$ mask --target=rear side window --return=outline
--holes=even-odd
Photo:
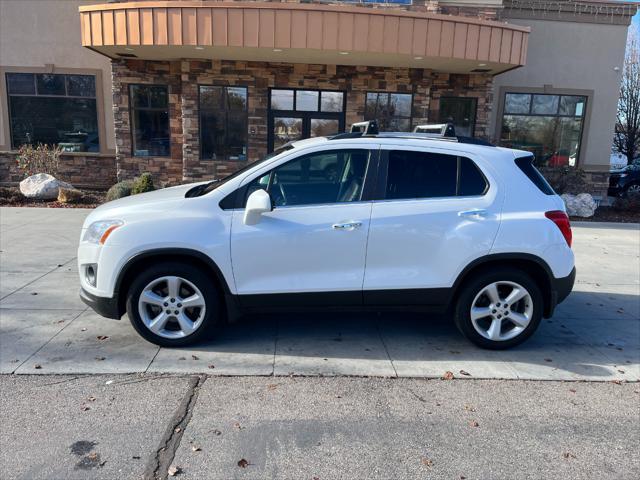
[[[519,157],[514,161],[519,168],[540,191],[547,195],[553,195],[556,193],[546,180],[533,164],[534,156]]]
[[[389,151],[385,199],[409,199],[483,195],[488,187],[487,181],[474,162],[467,158],[436,153],[413,151]]]

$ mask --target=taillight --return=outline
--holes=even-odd
[[[569,218],[565,212],[557,210],[558,211],[549,211],[545,213],[546,217],[554,222],[561,232],[570,248],[572,244],[572,232],[570,224]]]

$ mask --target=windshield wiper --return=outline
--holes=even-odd
[[[204,184],[198,185],[186,192],[185,198],[191,198],[200,196],[208,192],[207,190],[212,186],[220,181],[219,178],[218,180],[214,180]]]

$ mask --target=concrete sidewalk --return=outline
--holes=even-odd
[[[574,293],[557,310],[553,320],[544,320],[537,334],[522,346],[505,352],[484,351],[467,342],[448,321],[416,314],[347,314],[264,316],[250,318],[230,327],[214,342],[187,349],[161,349],[140,339],[125,317],[120,321],[105,320],[84,307],[77,296],[78,284],[75,258],[80,226],[88,211],[72,209],[1,208],[0,217],[0,372],[26,374],[128,373],[141,372],[172,373],[205,373],[209,375],[340,375],[398,377],[441,377],[447,370],[462,378],[489,378],[563,380],[640,380],[640,227],[636,225],[574,224],[574,248],[577,258],[578,278]]]
[[[295,479],[540,479],[636,479],[640,477],[638,410],[640,391],[638,384],[541,382],[518,381],[355,378],[286,378],[137,375],[46,376],[0,375],[0,413],[4,422],[0,432],[0,476],[4,479],[166,479],[170,466],[180,467],[181,473],[175,478],[215,480],[280,478]]]

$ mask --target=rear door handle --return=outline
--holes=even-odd
[[[340,223],[334,224],[333,223],[332,228],[336,230],[352,230],[358,228],[362,226],[362,222],[348,222],[346,223]]]
[[[487,217],[488,215],[488,211],[484,209],[473,209],[471,210],[458,212],[458,216],[462,217],[483,218]]]

